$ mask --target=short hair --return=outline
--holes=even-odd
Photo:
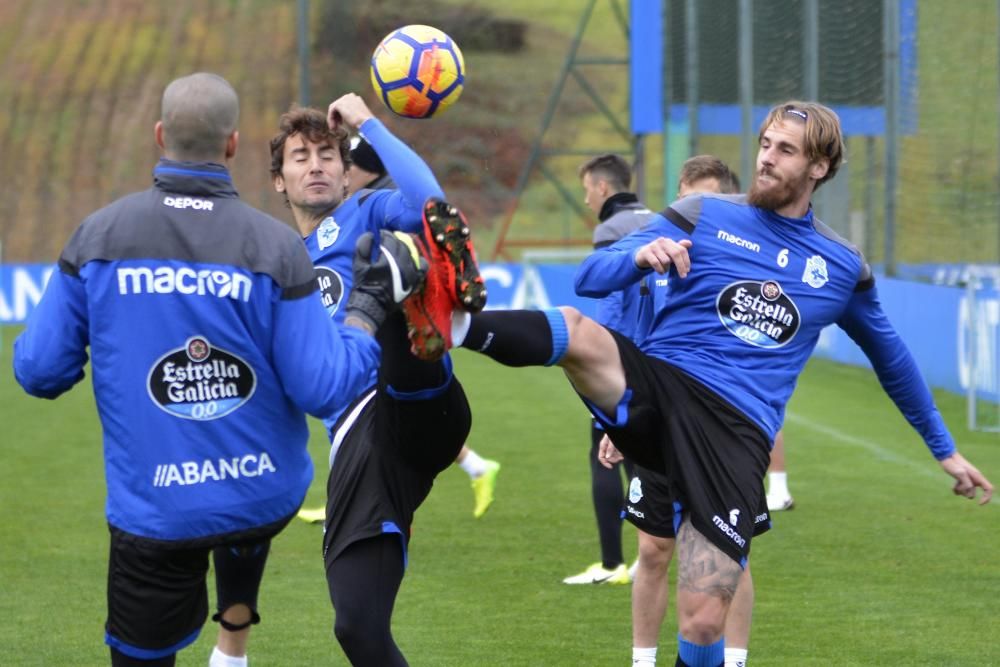
[[[774,123],[789,120],[805,123],[805,138],[804,151],[812,164],[824,158],[829,161],[829,167],[825,176],[817,182],[816,187],[833,178],[845,160],[845,146],[839,117],[833,110],[819,103],[796,101],[792,100],[778,105],[772,108],[760,127],[759,140],[763,138],[764,132]]]
[[[628,190],[630,186],[632,177],[632,170],[629,164],[621,156],[614,154],[603,154],[590,159],[583,163],[579,168],[579,174],[581,178],[588,173],[597,178],[606,180],[612,188],[619,192]]]
[[[161,117],[164,147],[170,157],[181,160],[206,161],[224,157],[228,139],[237,128],[239,113],[239,99],[232,86],[221,76],[205,72],[199,72],[173,80],[164,90],[161,103]]]
[[[702,179],[713,178],[717,180],[722,194],[735,194],[740,192],[740,182],[737,176],[724,161],[713,155],[704,154],[691,157],[684,162],[681,169],[679,180],[679,184],[684,183],[691,184]]]
[[[330,129],[325,112],[315,108],[294,106],[279,118],[279,131],[270,141],[271,164],[270,171],[272,177],[281,176],[283,165],[285,143],[290,136],[297,134],[312,142],[319,144],[325,141],[338,149],[343,164],[345,168],[351,164],[349,134],[342,125],[334,129]]]

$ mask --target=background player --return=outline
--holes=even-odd
[[[583,572],[563,579],[565,584],[630,584],[632,574],[625,564],[622,543],[623,471],[627,480],[632,477],[631,464],[626,460],[607,468],[598,457],[598,447],[604,432],[593,419],[590,426],[591,445],[588,457],[591,479],[592,502],[598,531],[601,560],[590,565]],[[629,189],[632,178],[632,169],[625,159],[615,153],[595,156],[580,166],[579,174],[585,195],[585,204],[597,215],[599,223],[593,230],[594,249],[608,246],[639,228],[655,215]],[[595,316],[596,321],[636,340],[639,318],[640,292],[649,293],[649,285],[636,283],[622,290],[611,291],[600,298]]]

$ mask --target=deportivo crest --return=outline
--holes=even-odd
[[[236,410],[252,396],[256,387],[256,377],[253,370],[246,361],[224,350],[212,346],[205,337],[196,336],[189,339],[182,348],[172,350],[159,359],[150,370],[147,381],[148,394],[157,406],[173,416],[196,420],[210,420],[222,417]]]
[[[800,314],[794,302],[786,295],[777,280],[759,281],[741,281],[730,284],[721,291],[717,299],[717,312],[722,323],[734,335],[747,343],[764,348],[775,348],[784,346],[794,337],[801,324]]]
[[[827,262],[818,254],[807,259],[805,268],[802,277],[802,281],[814,288],[820,288],[828,282],[829,278],[827,267]]]
[[[322,301],[324,306],[331,317],[335,315],[338,309],[344,293],[344,287],[343,280],[337,272],[325,266],[316,266],[315,268]]]
[[[320,224],[317,230],[316,234],[318,249],[322,250],[334,244],[338,239],[340,231],[340,227],[336,222],[332,216],[324,219]]]
[[[640,477],[633,477],[630,483],[628,497],[629,502],[634,504],[639,502],[643,496]]]

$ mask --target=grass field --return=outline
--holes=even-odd
[[[814,360],[803,376],[785,423],[790,482],[798,509],[775,517],[775,529],[754,544],[753,561],[757,596],[749,662],[754,667],[769,665],[1000,665],[996,614],[1000,601],[997,504],[981,507],[951,496],[949,481],[867,371]],[[496,504],[482,520],[473,520],[467,476],[457,469],[446,470],[416,518],[409,570],[396,605],[396,638],[413,666],[627,665],[631,654],[628,587],[568,587],[559,581],[597,558],[597,540],[589,497],[587,416],[557,369],[505,369],[472,353],[458,352],[455,363],[475,410],[471,446],[503,463]],[[5,327],[0,355],[0,415],[4,460],[0,470],[0,508],[4,517],[0,550],[0,665],[99,665],[108,662],[102,640],[107,539],[99,430],[88,381],[54,403],[30,399],[15,385],[10,368],[10,346],[17,329]],[[332,617],[320,561],[320,528],[296,521],[275,541],[261,597],[262,624],[252,631],[251,660],[254,667],[347,664],[331,635]],[[995,481],[1000,481],[1000,437],[964,431],[963,400],[939,393],[939,404],[964,453]],[[205,665],[216,629],[209,624],[198,643],[180,654],[178,665]],[[661,636],[660,665],[673,664],[676,630],[672,609]],[[317,429],[311,444],[320,471],[325,469],[326,445]],[[634,531],[626,529],[627,556],[635,555]],[[310,504],[322,501],[318,482],[310,492]]]

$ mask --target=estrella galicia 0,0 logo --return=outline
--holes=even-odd
[[[231,353],[214,346],[203,336],[195,336],[187,340],[184,347],[169,352],[159,359],[150,370],[147,382],[149,395],[156,405],[173,416],[196,420],[210,420],[222,417],[232,412],[249,400],[256,388],[256,374],[247,362]]]
[[[732,283],[722,290],[717,299],[717,310],[720,320],[729,331],[745,342],[762,348],[775,348],[784,346],[792,339],[800,327],[800,315],[796,305],[784,292],[777,280],[761,281],[740,281]]]

